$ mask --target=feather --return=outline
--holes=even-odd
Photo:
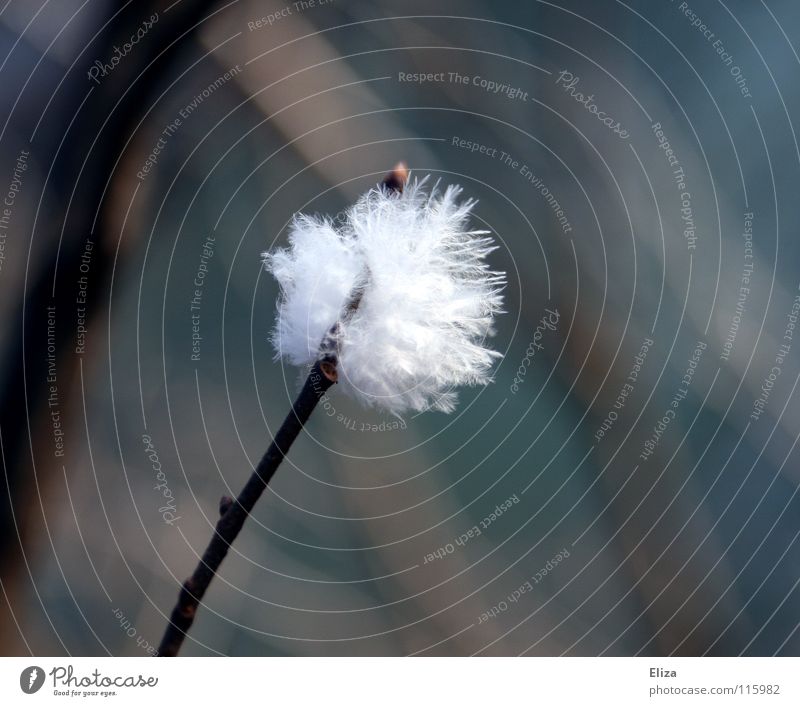
[[[376,187],[361,197],[337,228],[330,220],[298,214],[291,225],[288,248],[264,254],[264,264],[280,285],[281,292],[272,340],[277,355],[296,365],[309,365],[320,357],[320,343],[335,326],[338,381],[347,393],[364,403],[396,413],[434,409],[451,412],[456,402],[455,386],[490,383],[493,362],[501,355],[485,346],[484,339],[493,333],[493,317],[501,311],[505,274],[490,269],[485,257],[496,248],[487,231],[469,229],[469,216],[475,204],[474,200],[457,201],[462,189],[453,185],[440,192],[438,182],[427,192],[427,178],[409,184],[401,194]],[[357,293],[357,309],[342,315]]]

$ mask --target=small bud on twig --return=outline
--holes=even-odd
[[[223,517],[233,503],[233,498],[229,496],[224,495],[220,498],[219,505],[219,515]]]
[[[387,191],[402,193],[409,178],[409,171],[405,163],[401,161],[396,164],[394,168],[384,179],[382,184]]]

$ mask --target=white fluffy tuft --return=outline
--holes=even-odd
[[[430,409],[452,412],[457,397],[452,388],[464,384],[476,385],[489,383],[492,363],[500,354],[485,347],[482,340],[492,333],[492,317],[501,311],[505,274],[491,271],[484,258],[494,247],[487,231],[468,230],[468,218],[475,201],[456,202],[461,187],[450,186],[441,194],[436,185],[426,194],[425,179],[408,184],[400,195],[378,188],[368,191],[347,213],[343,224],[337,229],[331,221],[302,215],[296,217],[291,227],[289,248],[263,254],[266,267],[282,287],[273,339],[277,354],[297,365],[311,364],[319,357],[321,341],[339,320],[337,342],[338,374],[340,386],[360,401],[397,413]],[[342,316],[356,289],[363,290],[357,309],[349,316]]]

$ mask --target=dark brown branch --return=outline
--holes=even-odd
[[[158,656],[176,656],[194,619],[197,608],[230,547],[242,528],[245,521],[323,394],[334,384],[334,380],[322,372],[319,362],[312,369],[292,409],[279,429],[273,441],[237,498],[223,497],[220,502],[221,515],[212,538],[192,576],[184,582],[166,630],[158,650]]]
[[[339,322],[337,322],[321,344],[320,352],[321,358],[314,365],[296,401],[255,470],[236,500],[226,496],[221,497],[219,507],[220,517],[211,540],[193,574],[183,584],[164,635],[158,649],[157,656],[177,656],[201,602],[212,580],[250,513],[322,396],[337,381],[337,359]],[[401,161],[384,179],[381,185],[388,190],[401,193],[408,178],[408,170]],[[347,304],[342,315],[343,320],[357,310],[363,291],[360,287]]]

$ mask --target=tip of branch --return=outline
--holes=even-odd
[[[400,161],[395,166],[384,178],[382,184],[387,190],[402,193],[403,189],[409,178],[409,170],[407,166],[404,162]]]

